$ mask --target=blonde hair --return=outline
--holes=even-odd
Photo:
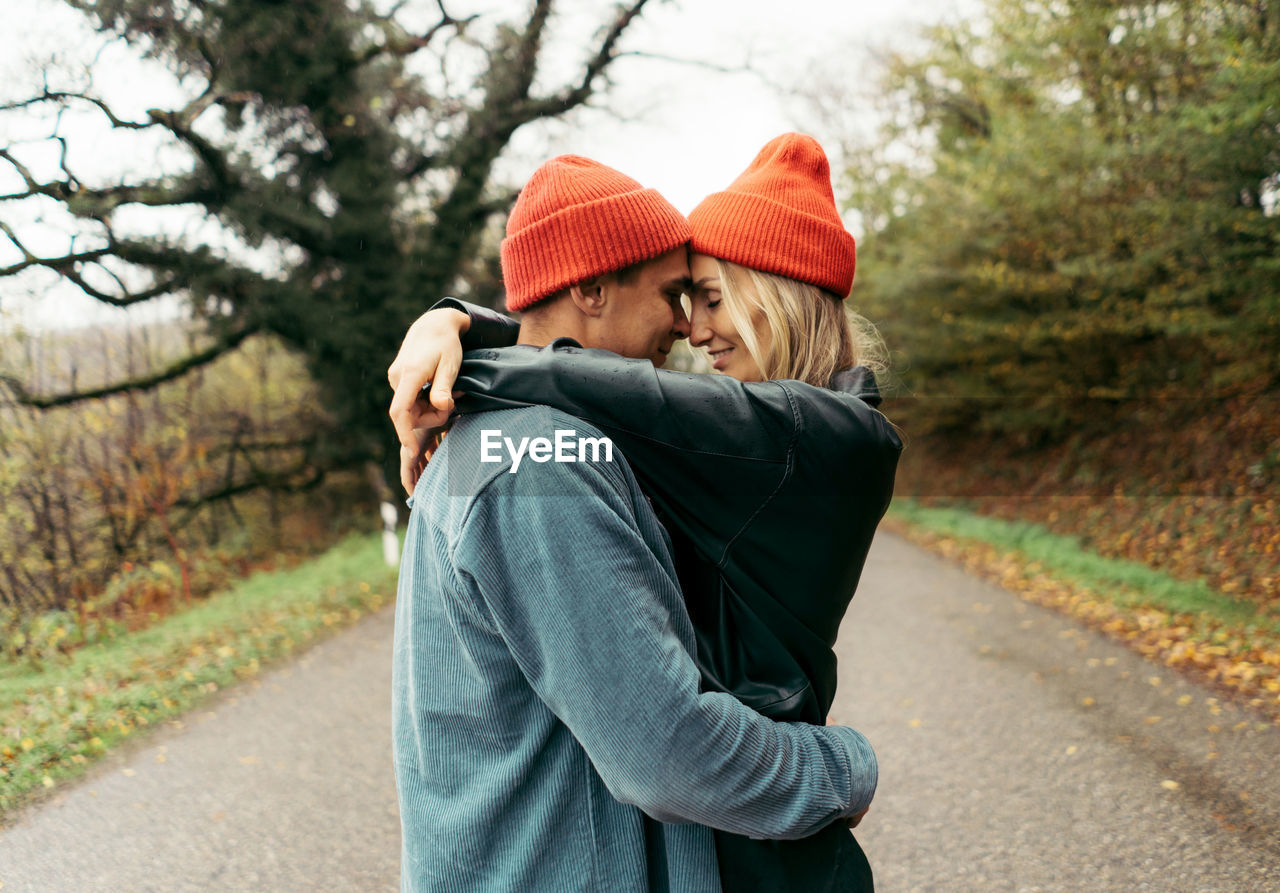
[[[761,271],[716,258],[725,310],[765,379],[794,379],[826,388],[836,371],[863,364],[879,375],[887,369],[885,344],[873,325],[862,316],[844,307],[843,298],[808,283]],[[767,345],[761,346],[761,321],[770,335]]]

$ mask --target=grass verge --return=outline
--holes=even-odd
[[[389,602],[394,596],[396,570],[383,563],[380,534],[350,536],[315,560],[284,570],[260,573],[140,632],[87,647],[35,670],[24,664],[0,668],[0,819],[85,770],[116,745],[147,726],[176,717],[224,687],[255,676],[266,664],[297,652]]]
[[[1179,580],[1141,563],[1102,556],[1084,549],[1076,538],[1053,533],[1040,524],[985,517],[961,507],[926,506],[909,499],[895,500],[886,524],[914,541],[964,565],[967,569],[1002,586],[1027,600],[1070,615],[1125,642],[1150,659],[1196,674],[1235,694],[1280,722],[1280,615],[1248,600],[1237,600],[1216,591],[1202,581]]]

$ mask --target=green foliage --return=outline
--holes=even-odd
[[[1231,598],[1216,592],[1202,580],[1180,580],[1140,562],[1104,556],[1083,548],[1078,538],[1054,533],[1039,523],[988,517],[961,506],[926,506],[911,500],[898,499],[892,507],[893,516],[940,535],[984,542],[1004,551],[1016,552],[1056,577],[1085,586],[1119,604],[1131,607],[1149,605],[1180,614],[1205,614],[1219,622],[1235,626],[1262,624],[1272,633],[1280,633],[1280,615],[1273,611],[1270,618],[1255,601]]]
[[[884,86],[904,110],[849,175],[852,206],[862,212],[870,230],[860,247],[858,302],[901,354],[896,358],[907,390],[927,400],[906,410],[911,427],[999,431],[1033,443],[1118,416],[1120,398],[1171,399],[1272,388],[1280,378],[1280,216],[1275,213],[1280,156],[1280,38],[1264,4],[1173,3],[992,0],[985,21],[933,30],[926,53],[895,58]],[[915,156],[894,162],[887,146],[905,141],[921,149]]]

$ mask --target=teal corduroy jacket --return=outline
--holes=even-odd
[[[403,832],[403,890],[716,891],[720,886],[710,828],[779,839],[801,837],[869,805],[876,785],[876,759],[866,739],[854,729],[770,721],[723,692],[701,692],[694,635],[672,568],[669,540],[622,456],[573,462],[537,461],[526,452],[517,468],[508,448],[492,449],[495,430],[518,446],[523,438],[602,437],[600,430],[545,406],[466,416],[456,424],[415,489],[398,593],[393,674],[394,750]]]

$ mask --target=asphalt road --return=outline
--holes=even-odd
[[[1027,604],[888,534],[879,537],[841,636],[841,694],[834,717],[862,728],[876,745],[881,769],[879,793],[858,835],[875,869],[879,891],[1280,891],[1280,729],[1057,615]],[[0,832],[0,891],[371,891],[396,889],[399,831],[390,762],[389,699],[391,612],[386,610],[188,718],[182,727],[160,730]]]

